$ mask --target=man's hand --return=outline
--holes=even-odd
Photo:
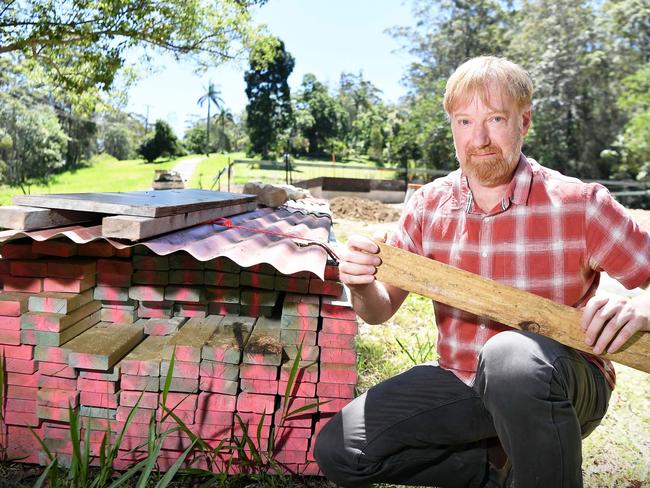
[[[377,244],[370,239],[360,235],[352,235],[349,239],[345,247],[339,254],[340,259],[339,266],[339,277],[341,281],[347,285],[360,285],[369,284],[375,281],[376,268],[381,264],[381,259],[376,255],[379,251]],[[374,238],[383,242],[386,242],[386,232],[375,234]]]
[[[594,354],[613,353],[620,349],[633,335],[640,331],[650,331],[650,289],[646,289],[644,294],[631,299],[618,296],[594,296],[588,302],[583,312],[581,324],[585,334],[585,343],[593,347]]]

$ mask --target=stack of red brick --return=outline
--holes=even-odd
[[[149,420],[154,415],[163,430],[176,425],[162,405],[162,394],[173,354],[174,363],[165,406],[211,446],[243,436],[240,420],[249,427],[256,444],[259,430],[262,451],[272,446],[274,458],[290,473],[320,474],[313,458],[313,441],[318,430],[353,397],[357,377],[354,339],[357,332],[356,318],[337,279],[336,266],[326,266],[325,282],[307,272],[284,276],[265,263],[246,269],[223,257],[202,263],[183,251],[166,256],[153,255],[144,245],[119,251],[102,241],[78,245],[66,240],[7,242],[0,249],[0,352],[4,358],[6,393],[0,436],[1,445],[10,458],[41,464],[48,462],[30,427],[64,463],[71,455],[68,405],[79,409],[84,429],[90,429],[91,454],[96,457],[106,428],[118,433],[137,402],[138,407],[121,445],[116,467],[124,469],[146,455],[146,440]],[[166,470],[191,443],[185,434],[176,432],[166,437],[157,463]],[[301,350],[300,366],[287,407],[283,403],[291,366]],[[222,469],[234,453],[224,452],[217,467]],[[306,405],[314,406],[287,419],[286,413]]]

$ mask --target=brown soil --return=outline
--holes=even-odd
[[[341,219],[378,223],[385,222],[394,222],[398,220],[400,213],[399,209],[390,206],[377,201],[353,197],[336,197],[329,202],[333,217]]]

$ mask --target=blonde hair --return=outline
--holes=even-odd
[[[522,110],[530,106],[532,102],[533,88],[532,82],[527,72],[518,65],[506,59],[493,56],[479,56],[471,59],[459,66],[447,81],[443,104],[445,112],[449,116],[458,105],[469,101],[477,95],[488,106],[490,84],[494,83],[517,104],[518,108]]]

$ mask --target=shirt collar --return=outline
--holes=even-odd
[[[527,158],[521,152],[518,164],[516,168],[502,204],[504,211],[508,206],[508,202],[519,205],[526,205],[530,191],[533,173],[531,165]],[[458,169],[450,174],[452,181],[452,192],[451,205],[454,210],[462,209],[467,212],[471,211],[473,201],[472,194],[467,181],[467,177]]]

